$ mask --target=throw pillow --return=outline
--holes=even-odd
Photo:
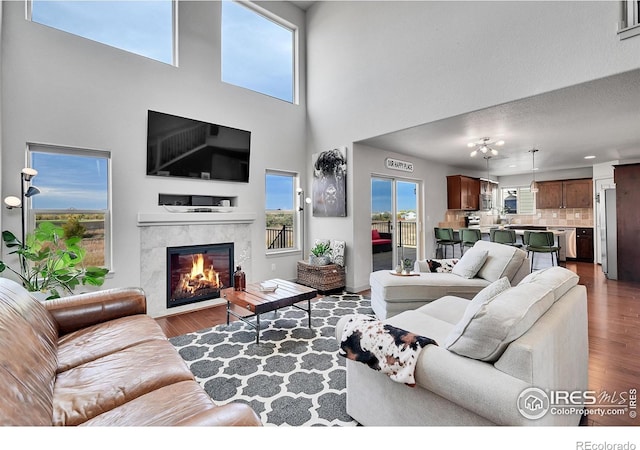
[[[470,322],[477,314],[480,309],[493,300],[497,295],[511,287],[510,283],[508,278],[504,277],[495,281],[484,288],[476,294],[467,307],[461,320],[456,324],[454,328],[449,334],[446,340],[445,347],[448,349],[456,344],[456,343],[463,335]]]
[[[330,246],[332,250],[332,262],[337,265],[344,266],[344,261],[345,249],[346,245],[345,241],[337,240],[331,242]]]
[[[445,341],[445,348],[454,353],[471,358],[489,362],[494,362],[498,360],[509,344],[527,332],[533,325],[554,303],[554,295],[552,289],[542,284],[536,283],[527,283],[515,286],[503,291],[489,301],[482,304],[477,311],[469,311],[469,315],[474,314],[465,326],[461,322],[460,327],[464,329],[461,335],[454,334],[457,324]],[[469,319],[465,310],[465,316],[461,321]]]
[[[449,259],[429,259],[421,261],[416,261],[414,269],[418,272],[445,273],[451,273],[455,265],[460,259],[447,258]]]
[[[471,249],[467,250],[457,263],[452,270],[453,274],[469,279],[474,278],[478,272],[482,267],[487,259],[488,253],[486,250],[482,250],[472,247]]]
[[[563,267],[558,266],[555,266],[535,271],[525,277],[520,281],[519,285],[530,283],[539,283],[544,284],[553,289],[554,297],[556,301],[566,293],[571,288],[578,284],[579,278],[577,274]]]

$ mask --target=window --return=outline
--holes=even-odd
[[[501,201],[502,211],[506,214],[514,214],[529,215],[535,213],[535,194],[531,192],[529,187],[510,187],[510,188],[501,188]]]
[[[41,221],[50,221],[62,226],[68,235],[82,237],[82,246],[87,252],[85,259],[86,264],[93,266],[111,267],[110,254],[110,156],[108,152],[37,145],[29,145],[30,166],[38,171],[38,175],[33,180],[33,184],[40,190],[39,194],[31,197],[32,203],[30,214],[30,221],[34,228]]]
[[[296,245],[296,239],[295,230],[296,220],[294,207],[295,199],[295,187],[297,184],[297,177],[295,174],[267,171],[266,176],[266,248],[268,252],[273,251],[278,251],[286,249],[294,249]]]
[[[618,32],[620,39],[624,39],[639,35],[640,35],[640,0],[622,0],[620,3],[622,9],[621,13],[622,19]]]
[[[233,1],[223,1],[222,6],[222,81],[280,99],[292,103],[294,102],[294,79],[295,69],[294,44],[296,32],[292,25],[287,24],[265,11],[258,12]]]
[[[169,64],[174,64],[174,14],[175,6],[173,0],[137,1],[85,1],[33,0],[27,4],[30,6],[29,15],[30,20],[95,41]]]

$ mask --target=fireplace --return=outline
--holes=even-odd
[[[173,247],[167,247],[167,308],[175,307],[206,300],[219,298],[221,289],[227,288],[232,286],[234,247],[233,243],[214,244]]]

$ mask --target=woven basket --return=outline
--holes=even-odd
[[[322,266],[312,265],[300,260],[297,266],[297,283],[314,288],[321,292],[327,291],[331,291],[344,288],[346,283],[345,280],[345,272],[344,267],[334,264],[330,264]]]

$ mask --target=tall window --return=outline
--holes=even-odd
[[[30,0],[29,20],[45,25],[114,47],[169,64],[174,64],[174,2],[170,0],[138,1],[92,1]]]
[[[261,14],[252,9],[232,1],[223,1],[222,6],[222,81],[268,95],[291,103],[295,101],[295,31],[294,27],[271,15]]]
[[[295,248],[296,244],[295,231],[296,220],[295,213],[295,189],[297,178],[296,174],[268,171],[266,175],[266,248],[268,252]]]
[[[501,188],[501,199],[502,211],[506,214],[520,214],[524,215],[529,214],[534,214],[535,210],[535,194],[531,192],[529,187],[513,187],[509,188]]]
[[[37,145],[29,145],[30,165],[39,172],[33,183],[40,190],[40,194],[31,197],[32,205],[30,217],[35,226],[42,221],[51,221],[63,227],[67,236],[79,236],[83,247],[86,251],[85,264],[92,266],[111,267],[110,254],[110,156],[108,152]]]

